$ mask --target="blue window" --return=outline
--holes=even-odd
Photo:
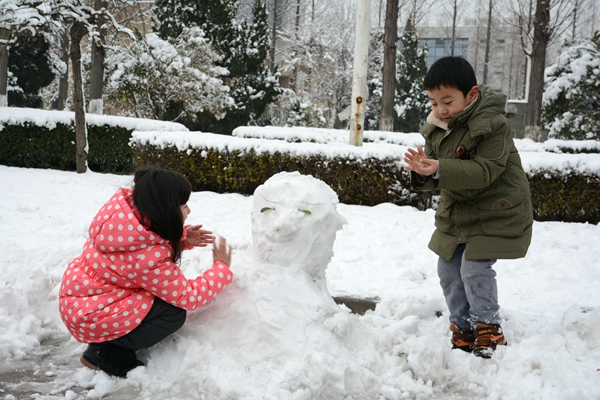
[[[421,47],[428,47],[427,62],[426,60],[428,68],[437,60],[443,57],[451,55],[451,47],[452,41],[448,38],[443,39],[437,38],[425,38],[420,40]],[[454,43],[454,55],[468,59],[468,38],[457,38]]]

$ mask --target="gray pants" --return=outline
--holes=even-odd
[[[500,324],[498,297],[496,279],[496,272],[491,268],[497,260],[465,260],[465,245],[461,244],[457,248],[450,261],[439,258],[438,263],[438,274],[450,315],[449,320],[454,323],[461,329],[472,329],[478,321],[490,324]]]

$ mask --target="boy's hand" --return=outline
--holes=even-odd
[[[406,170],[415,172],[419,175],[421,179],[425,178],[427,176],[435,174],[439,168],[439,161],[434,159],[429,159],[424,152],[422,146],[418,146],[416,150],[411,148],[410,147],[404,155],[404,161],[407,165],[405,167]]]
[[[213,262],[221,261],[222,262],[229,266],[231,265],[231,247],[226,245],[226,239],[222,236],[219,241],[214,243],[213,248]]]
[[[214,243],[215,239],[211,231],[199,229],[203,226],[201,225],[194,225],[186,228],[187,234],[186,240],[185,240],[188,245],[193,246],[204,247],[210,244]]]

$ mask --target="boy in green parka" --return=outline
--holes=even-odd
[[[428,247],[438,255],[438,274],[448,308],[453,347],[487,358],[491,357],[497,345],[507,345],[501,327],[495,272],[492,267],[497,259],[513,259],[525,257],[531,240],[533,217],[529,184],[514,143],[511,129],[505,118],[506,97],[485,86],[478,86],[473,68],[465,59],[458,57],[445,57],[435,62],[425,76],[424,83],[433,109],[420,131],[425,139],[425,148],[409,149],[404,156],[407,170],[411,171],[411,182],[414,190],[441,190],[441,200],[435,215],[435,229]]]

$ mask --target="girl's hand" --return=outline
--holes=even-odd
[[[231,247],[227,245],[225,237],[221,237],[218,242],[215,242],[213,246],[213,262],[221,261],[222,262],[229,266],[231,265]]]
[[[429,159],[424,152],[422,146],[418,146],[416,150],[411,148],[408,149],[404,156],[404,161],[406,164],[405,169],[409,171],[413,171],[417,173],[422,180],[427,176],[435,174],[439,168],[439,161],[434,159]]]
[[[203,226],[201,225],[194,225],[186,228],[187,236],[185,241],[189,246],[193,246],[204,247],[215,242],[215,236],[213,236],[211,231],[199,229]]]

